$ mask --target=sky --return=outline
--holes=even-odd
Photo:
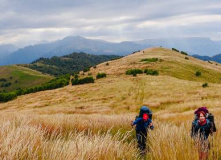
[[[67,36],[81,36],[94,39],[101,39],[114,42],[161,38],[172,38],[176,37],[180,38],[187,37],[200,37],[209,38],[213,40],[221,40],[221,0],[134,0],[0,0],[0,44],[14,44],[18,46],[23,46],[48,41],[52,41],[63,38]]]

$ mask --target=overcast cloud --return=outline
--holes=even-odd
[[[101,39],[109,41],[125,41],[154,38],[192,37],[205,37],[210,38],[213,40],[221,40],[221,0],[215,0],[211,1],[205,0],[157,0],[98,0],[14,0],[0,0],[0,44],[12,43],[20,46],[30,44],[45,40],[51,41],[63,38],[67,36],[75,36],[77,35],[90,38]]]

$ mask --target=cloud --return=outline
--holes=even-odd
[[[173,36],[182,37],[190,37],[194,36],[201,37],[206,37],[214,39],[221,39],[221,35],[217,33],[221,33],[221,28],[215,26],[220,26],[221,14],[221,2],[217,0],[210,1],[206,0],[178,0],[166,0],[168,1],[161,0],[157,1],[151,0],[111,0],[107,1],[97,0],[84,0],[78,1],[62,0],[64,1],[56,0],[37,0],[0,0],[0,43],[13,43],[22,44],[22,40],[26,45],[28,41],[55,40],[66,36],[79,35],[92,38],[103,38],[106,40],[116,41],[127,40],[134,40],[146,38],[161,38]]]

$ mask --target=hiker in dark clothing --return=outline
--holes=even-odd
[[[209,141],[208,138],[212,131],[212,123],[207,119],[206,118],[206,113],[203,111],[199,111],[197,114],[198,119],[194,120],[192,124],[192,132],[191,136],[193,137],[197,144],[199,149],[199,160],[207,160],[208,158],[208,154],[210,147]]]
[[[132,127],[133,126],[136,125],[136,136],[138,144],[138,148],[139,148],[141,152],[145,152],[146,146],[147,134],[149,127],[152,131],[154,128],[152,121],[152,113],[150,109],[148,107],[144,106],[142,108],[141,106],[140,112],[138,117],[136,117],[136,120],[131,122]]]

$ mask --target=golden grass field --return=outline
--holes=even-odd
[[[196,160],[198,156],[197,148],[190,136],[190,132],[194,109],[206,105],[215,116],[215,120],[217,127],[217,132],[210,139],[212,147],[210,151],[210,159],[221,159],[221,134],[220,130],[221,126],[220,122],[221,108],[221,68],[220,64],[204,62],[191,57],[187,61],[184,55],[164,48],[151,48],[113,61],[108,61],[109,65],[102,63],[85,74],[91,73],[95,77],[98,72],[103,72],[107,73],[107,77],[102,79],[96,80],[94,84],[89,84],[74,86],[67,86],[63,88],[24,95],[10,102],[0,104],[0,159],[91,159],[99,159],[104,160],[111,159],[143,159],[145,158],[155,160]],[[131,128],[130,121],[134,119],[140,108],[144,104],[150,107],[153,112],[153,121],[155,126],[154,130],[149,132],[148,143],[150,150],[145,157],[140,157],[136,145],[134,128]],[[158,69],[160,74],[159,76],[151,76],[143,74],[137,75],[136,77],[125,75],[126,70],[137,68],[143,69],[147,68]],[[151,63],[139,62],[144,58],[158,58],[162,61]],[[202,72],[202,76],[196,78],[195,73],[198,69]],[[201,86],[206,82],[210,85],[206,89]]]

